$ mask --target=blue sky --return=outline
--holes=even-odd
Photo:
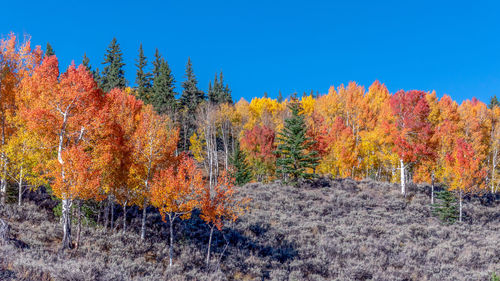
[[[126,77],[133,86],[135,75],[135,61],[141,41],[150,62],[157,47],[169,63],[178,82],[184,80],[184,69],[187,58],[191,57],[201,88],[205,90],[215,73],[222,70],[236,100],[242,97],[249,99],[267,92],[271,97],[276,97],[280,89],[284,95],[313,90],[324,94],[330,86],[355,81],[367,87],[376,79],[386,84],[392,93],[400,89],[436,90],[439,96],[446,93],[459,102],[474,97],[487,102],[490,96],[500,94],[500,5],[494,2],[426,1],[264,1],[258,0],[204,1],[10,1],[3,3],[0,18],[0,35],[5,35],[12,31],[20,35],[29,34],[35,44],[44,46],[50,41],[64,68],[74,60],[79,64],[85,51],[93,66],[102,69],[103,55],[112,38],[116,37],[122,48],[126,65]]]

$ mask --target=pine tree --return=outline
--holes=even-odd
[[[228,85],[224,85],[223,75],[221,71],[219,78],[218,80],[217,75],[218,74],[215,75],[213,87],[212,88],[211,81],[209,85],[208,97],[209,101],[216,104],[227,103],[232,103],[231,91]]]
[[[496,106],[500,106],[500,101],[498,99],[496,95],[493,95],[495,96],[491,97],[490,102],[488,107],[491,109],[492,109]]]
[[[100,80],[99,69],[97,68],[94,70],[93,71],[90,63],[90,59],[86,56],[86,54],[85,52],[82,60],[82,64],[86,67],[88,71],[92,73],[93,76],[95,81],[96,81],[98,85],[100,84]]]
[[[283,98],[281,90],[280,89],[277,100],[280,104],[281,103],[283,102]]]
[[[278,135],[277,139],[278,143],[277,149],[275,152],[278,157],[276,162],[277,168],[277,172],[283,175],[286,181],[289,179],[293,182],[297,182],[298,179],[311,178],[315,175],[307,172],[307,169],[313,169],[317,166],[319,158],[317,157],[317,152],[311,149],[315,142],[306,135],[307,129],[304,116],[301,112],[302,108],[301,104],[297,100],[293,100],[289,106],[292,116],[286,119],[284,128]]]
[[[182,83],[183,91],[180,100],[181,106],[190,113],[194,113],[196,110],[199,104],[205,100],[205,95],[203,91],[199,90],[197,84],[198,82],[195,75],[193,70],[192,65],[190,58],[189,57],[186,66],[186,75],[185,73],[186,80]]]
[[[155,56],[155,60],[152,62],[153,66],[153,70],[152,72],[153,76],[151,78],[153,81],[155,77],[159,76],[161,63],[162,63],[162,57],[160,54],[158,49],[156,47],[154,58]]]
[[[82,61],[82,63],[87,69],[87,70],[91,72],[91,67],[89,58],[86,55],[86,53],[84,53]]]
[[[239,186],[243,185],[251,181],[252,177],[251,169],[246,160],[246,155],[240,148],[239,143],[236,143],[235,150],[230,160],[233,167],[232,177],[235,179],[235,184]]]
[[[167,61],[162,59],[158,71],[158,75],[154,77],[153,84],[151,91],[151,103],[154,107],[157,112],[161,114],[174,114],[176,107],[176,102],[174,89],[175,87],[175,80]]]
[[[55,55],[55,52],[52,47],[49,43],[47,43],[46,48],[45,57],[49,57],[50,56]]]
[[[453,224],[458,218],[458,212],[456,199],[451,192],[446,189],[443,190],[436,193],[437,202],[432,205],[433,209],[433,214],[441,219],[445,223]]]
[[[101,87],[105,92],[109,92],[112,88],[120,88],[122,89],[126,87],[126,82],[123,69],[124,65],[122,55],[119,44],[117,42],[116,38],[113,38],[106,52],[104,60],[102,64],[105,65],[102,74],[101,81]]]
[[[181,140],[179,143],[180,149],[186,151],[189,149],[189,137],[193,134],[195,127],[195,121],[194,116],[196,115],[196,111],[198,107],[205,99],[205,95],[203,91],[199,90],[197,84],[197,80],[195,76],[190,59],[189,58],[186,67],[186,75],[185,73],[186,80],[182,83],[183,91],[179,100],[180,106],[180,110],[182,118],[181,134]]]
[[[139,98],[145,103],[151,103],[151,99],[150,95],[151,85],[150,73],[146,72],[145,69],[147,65],[147,59],[144,54],[142,44],[141,42],[139,49],[139,53],[138,57],[136,61],[137,62],[135,66],[137,67],[135,84],[136,82],[137,88],[136,87],[138,99]]]

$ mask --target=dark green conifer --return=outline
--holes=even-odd
[[[175,80],[167,61],[162,59],[158,71],[158,75],[154,77],[153,84],[151,91],[151,103],[154,107],[157,112],[161,114],[168,114],[173,115],[176,109],[176,102],[174,88],[175,90]]]
[[[85,52],[82,60],[82,63],[86,68],[88,71],[91,71],[91,67],[89,58],[85,55],[87,54]]]
[[[231,91],[228,85],[224,85],[223,75],[221,71],[219,78],[218,80],[217,74],[215,75],[213,87],[210,81],[209,85],[208,98],[210,102],[217,104],[226,103],[232,103]]]
[[[195,75],[193,70],[192,65],[190,58],[189,57],[186,66],[186,75],[185,73],[186,80],[182,84],[183,90],[182,94],[180,98],[180,103],[184,110],[186,110],[191,113],[195,112],[199,104],[205,100],[205,95],[203,91],[199,90],[197,84],[198,82]]]
[[[106,52],[104,60],[102,64],[105,65],[102,72],[101,83],[101,87],[105,92],[109,92],[112,88],[118,88],[122,89],[126,87],[126,82],[123,68],[125,64],[123,61],[122,54],[119,44],[117,42],[116,38],[113,38]]]
[[[488,107],[491,109],[492,109],[496,106],[500,106],[500,101],[498,99],[496,95],[493,95],[495,96],[491,97],[490,102]]]
[[[45,57],[49,57],[50,56],[55,55],[55,52],[50,44],[50,43],[47,42],[45,54]]]
[[[142,42],[139,48],[139,54],[136,60],[136,65],[137,69],[136,74],[136,78],[135,82],[137,86],[136,87],[137,94],[138,98],[142,100],[145,103],[150,104],[151,102],[150,89],[151,91],[151,77],[150,79],[151,74],[146,71],[145,69],[147,65],[147,59],[143,51]]]
[[[281,90],[280,89],[277,100],[280,104],[281,103],[283,102],[283,98]]]
[[[306,179],[311,178],[315,175],[312,173],[308,173],[306,169],[315,169],[319,159],[317,156],[317,152],[313,150],[314,141],[309,137],[307,135],[307,127],[305,121],[304,115],[301,113],[302,107],[299,101],[295,99],[291,102],[289,106],[292,116],[286,119],[284,127],[277,137],[278,144],[277,149],[275,152],[278,157],[276,163],[277,169],[277,173],[282,174],[286,181],[290,180],[295,183],[300,179]]]
[[[444,223],[453,224],[458,218],[458,213],[457,200],[451,192],[446,189],[442,190],[443,191],[436,192],[436,203],[432,205],[433,209],[433,214],[441,219]]]
[[[235,179],[235,184],[239,186],[243,185],[251,181],[252,175],[250,168],[246,160],[246,155],[240,148],[237,142],[235,149],[235,151],[232,156],[230,160],[233,167],[232,177]]]

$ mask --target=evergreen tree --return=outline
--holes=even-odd
[[[301,112],[302,108],[301,104],[297,100],[293,100],[289,106],[292,116],[286,119],[284,128],[278,135],[277,139],[279,143],[275,152],[278,156],[276,162],[277,168],[277,172],[283,175],[286,180],[289,179],[295,183],[298,179],[311,178],[315,175],[307,172],[307,169],[313,169],[317,166],[319,158],[317,156],[317,152],[311,149],[315,142],[306,135],[307,129],[305,118]]]
[[[162,59],[158,71],[158,75],[154,77],[153,84],[151,91],[151,103],[154,107],[157,112],[161,114],[174,114],[176,107],[176,102],[174,89],[175,87],[175,80],[167,61]]]
[[[192,67],[192,63],[189,57],[186,66],[186,75],[185,73],[186,80],[182,83],[183,91],[180,100],[181,106],[190,113],[194,113],[196,110],[199,104],[205,100],[205,96],[204,92],[198,89],[197,83],[198,83]]]
[[[210,81],[209,85],[208,98],[210,102],[217,104],[226,103],[232,103],[231,91],[228,85],[224,85],[223,76],[222,72],[221,71],[219,79],[217,78],[217,74],[215,75],[213,87],[212,86]]]
[[[123,69],[124,65],[122,55],[119,44],[117,42],[116,38],[113,38],[106,52],[104,60],[102,64],[105,65],[102,72],[101,83],[101,87],[105,92],[109,92],[112,88],[120,88],[122,89],[126,87],[126,82]]]
[[[152,79],[160,75],[160,67],[162,63],[162,58],[160,54],[158,49],[156,47],[154,58],[155,56],[155,59],[152,64],[153,64],[153,68],[152,75],[153,73]]]
[[[85,55],[87,54],[85,52],[82,60],[82,64],[87,68],[87,70],[91,72],[91,67],[89,58]]]
[[[139,98],[145,103],[151,103],[150,91],[151,87],[151,83],[150,74],[145,71],[147,64],[147,59],[144,54],[142,44],[141,42],[139,49],[139,53],[138,57],[136,61],[137,62],[135,66],[137,67],[135,84],[136,82],[137,88],[136,87],[138,99]]]
[[[491,97],[489,106],[487,106],[491,109],[492,109],[496,106],[500,106],[500,102],[496,96],[495,94],[493,97]]]
[[[197,80],[195,76],[190,59],[189,58],[186,67],[186,80],[182,84],[183,90],[179,101],[180,105],[180,110],[182,121],[181,131],[180,133],[181,139],[179,143],[179,148],[184,151],[187,151],[189,148],[189,138],[193,133],[195,129],[195,119],[196,111],[198,107],[205,99],[205,95],[203,91],[199,90],[197,84]]]
[[[92,67],[91,67],[89,58],[85,55],[87,54],[85,52],[82,60],[82,64],[86,67],[88,71],[92,73],[93,76],[95,81],[96,81],[99,86],[100,84],[100,80],[99,69],[97,68],[94,70],[92,70]]]
[[[280,89],[277,100],[280,104],[281,103],[283,102],[283,98],[281,90]]]
[[[246,155],[243,151],[242,152],[238,143],[236,143],[235,150],[230,160],[233,167],[232,177],[235,179],[235,184],[240,186],[245,184],[251,181],[252,177],[251,170],[246,160]]]
[[[45,57],[49,57],[50,56],[55,55],[55,52],[52,47],[49,43],[47,43],[46,48]]]
[[[453,224],[457,220],[458,216],[458,212],[456,199],[451,192],[446,189],[443,190],[436,193],[437,202],[432,205],[433,209],[433,214],[439,217],[442,221],[446,223]]]

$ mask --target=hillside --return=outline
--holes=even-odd
[[[209,230],[195,213],[191,219],[177,224],[174,266],[168,270],[168,233],[158,214],[152,210],[148,219],[148,242],[141,243],[138,235],[140,226],[138,210],[130,210],[131,226],[124,236],[118,227],[114,234],[107,234],[102,229],[84,228],[82,245],[78,251],[59,252],[62,234],[57,218],[52,214],[50,200],[41,201],[40,196],[30,195],[31,199],[23,206],[9,205],[0,210],[0,217],[11,225],[11,244],[0,247],[0,280],[7,280],[489,280],[493,271],[500,272],[500,200],[491,198],[467,198],[464,207],[466,219],[463,224],[444,225],[430,214],[429,197],[424,186],[411,186],[407,198],[401,196],[397,185],[369,181],[337,180],[320,179],[313,183],[305,184],[297,188],[272,184],[249,184],[239,189],[241,196],[252,198],[250,211],[224,230],[224,237],[217,231],[214,244],[214,257],[210,268],[206,268],[204,261]],[[223,252],[219,267],[218,261]]]

